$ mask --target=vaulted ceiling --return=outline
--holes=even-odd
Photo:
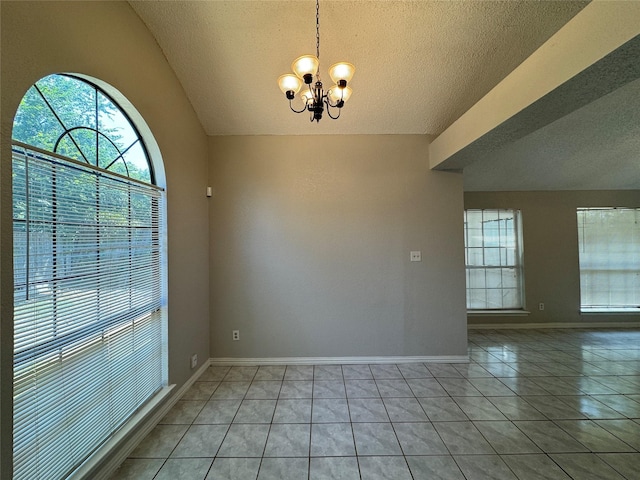
[[[208,135],[399,134],[423,134],[438,136],[541,46],[589,3],[582,1],[446,1],[320,0],[320,69],[324,84],[329,85],[328,66],[339,61],[350,61],[357,69],[351,85],[354,92],[337,122],[325,117],[319,124],[310,123],[306,114],[294,115],[275,81],[282,74],[290,72],[291,62],[300,55],[316,52],[315,1],[238,0],[234,1],[129,1],[155,38],[180,81]],[[611,188],[640,188],[640,171],[637,154],[634,163],[628,158],[638,146],[640,98],[637,84],[610,94],[564,121],[505,146],[488,158],[482,159],[465,168],[465,189],[472,190]],[[605,148],[618,152],[609,156],[621,165],[615,167],[621,174],[601,184],[593,180],[594,168],[603,169],[596,161]],[[589,181],[582,182],[576,175],[587,156]],[[544,163],[534,162],[536,169],[532,171],[532,157],[544,157]],[[599,122],[601,112],[608,112],[609,121]],[[622,123],[623,142],[616,141]],[[588,133],[590,128],[600,131],[599,136]],[[624,115],[615,116],[619,108],[624,108]]]

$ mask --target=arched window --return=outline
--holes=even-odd
[[[12,148],[14,265],[14,479],[65,478],[76,469],[166,383],[166,335],[164,281],[164,209],[162,189],[154,185],[154,173],[145,145],[129,117],[104,91],[84,79],[58,73],[39,80],[25,94],[14,119]]]

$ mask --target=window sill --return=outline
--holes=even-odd
[[[593,308],[588,309],[580,310],[580,315],[635,315],[640,315],[640,308],[625,308],[613,309]]]
[[[467,310],[467,315],[472,316],[527,316],[532,312],[520,309],[515,309],[513,310]]]

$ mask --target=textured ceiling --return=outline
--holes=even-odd
[[[570,190],[631,189],[640,189],[640,80],[636,80],[555,121],[519,140],[509,144],[467,166],[464,170],[464,187],[466,191]]]
[[[338,61],[349,61],[357,67],[352,84],[354,93],[337,122],[324,118],[319,124],[310,124],[305,114],[296,115],[289,111],[288,104],[276,83],[278,76],[289,72],[291,61],[302,54],[315,53],[315,2],[311,0],[287,1],[130,1],[131,5],[154,35],[185,90],[207,134],[214,135],[381,134],[439,134],[467,110],[585,6],[587,2],[549,1],[320,1],[321,73],[326,85],[330,80],[327,73],[328,66]]]

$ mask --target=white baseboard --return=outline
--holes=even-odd
[[[470,358],[466,355],[452,355],[450,356],[383,356],[361,357],[277,357],[255,358],[233,358],[229,357],[219,358],[211,358],[210,362],[212,366],[225,366],[234,365],[238,366],[249,365],[253,366],[272,365],[321,365],[344,364],[387,364],[410,363],[468,363]]]
[[[553,323],[522,323],[488,324],[468,324],[468,330],[506,329],[563,329],[578,328],[582,329],[597,328],[636,328],[640,327],[640,322],[587,322],[579,323],[575,322],[559,323],[555,322]]]
[[[130,421],[69,478],[78,479],[104,480],[109,479],[116,470],[137,446],[163,418],[175,404],[209,366],[208,359],[200,367],[173,395],[152,414],[150,414],[161,402],[165,400],[175,385],[166,387],[150,402],[139,412],[134,415]]]

